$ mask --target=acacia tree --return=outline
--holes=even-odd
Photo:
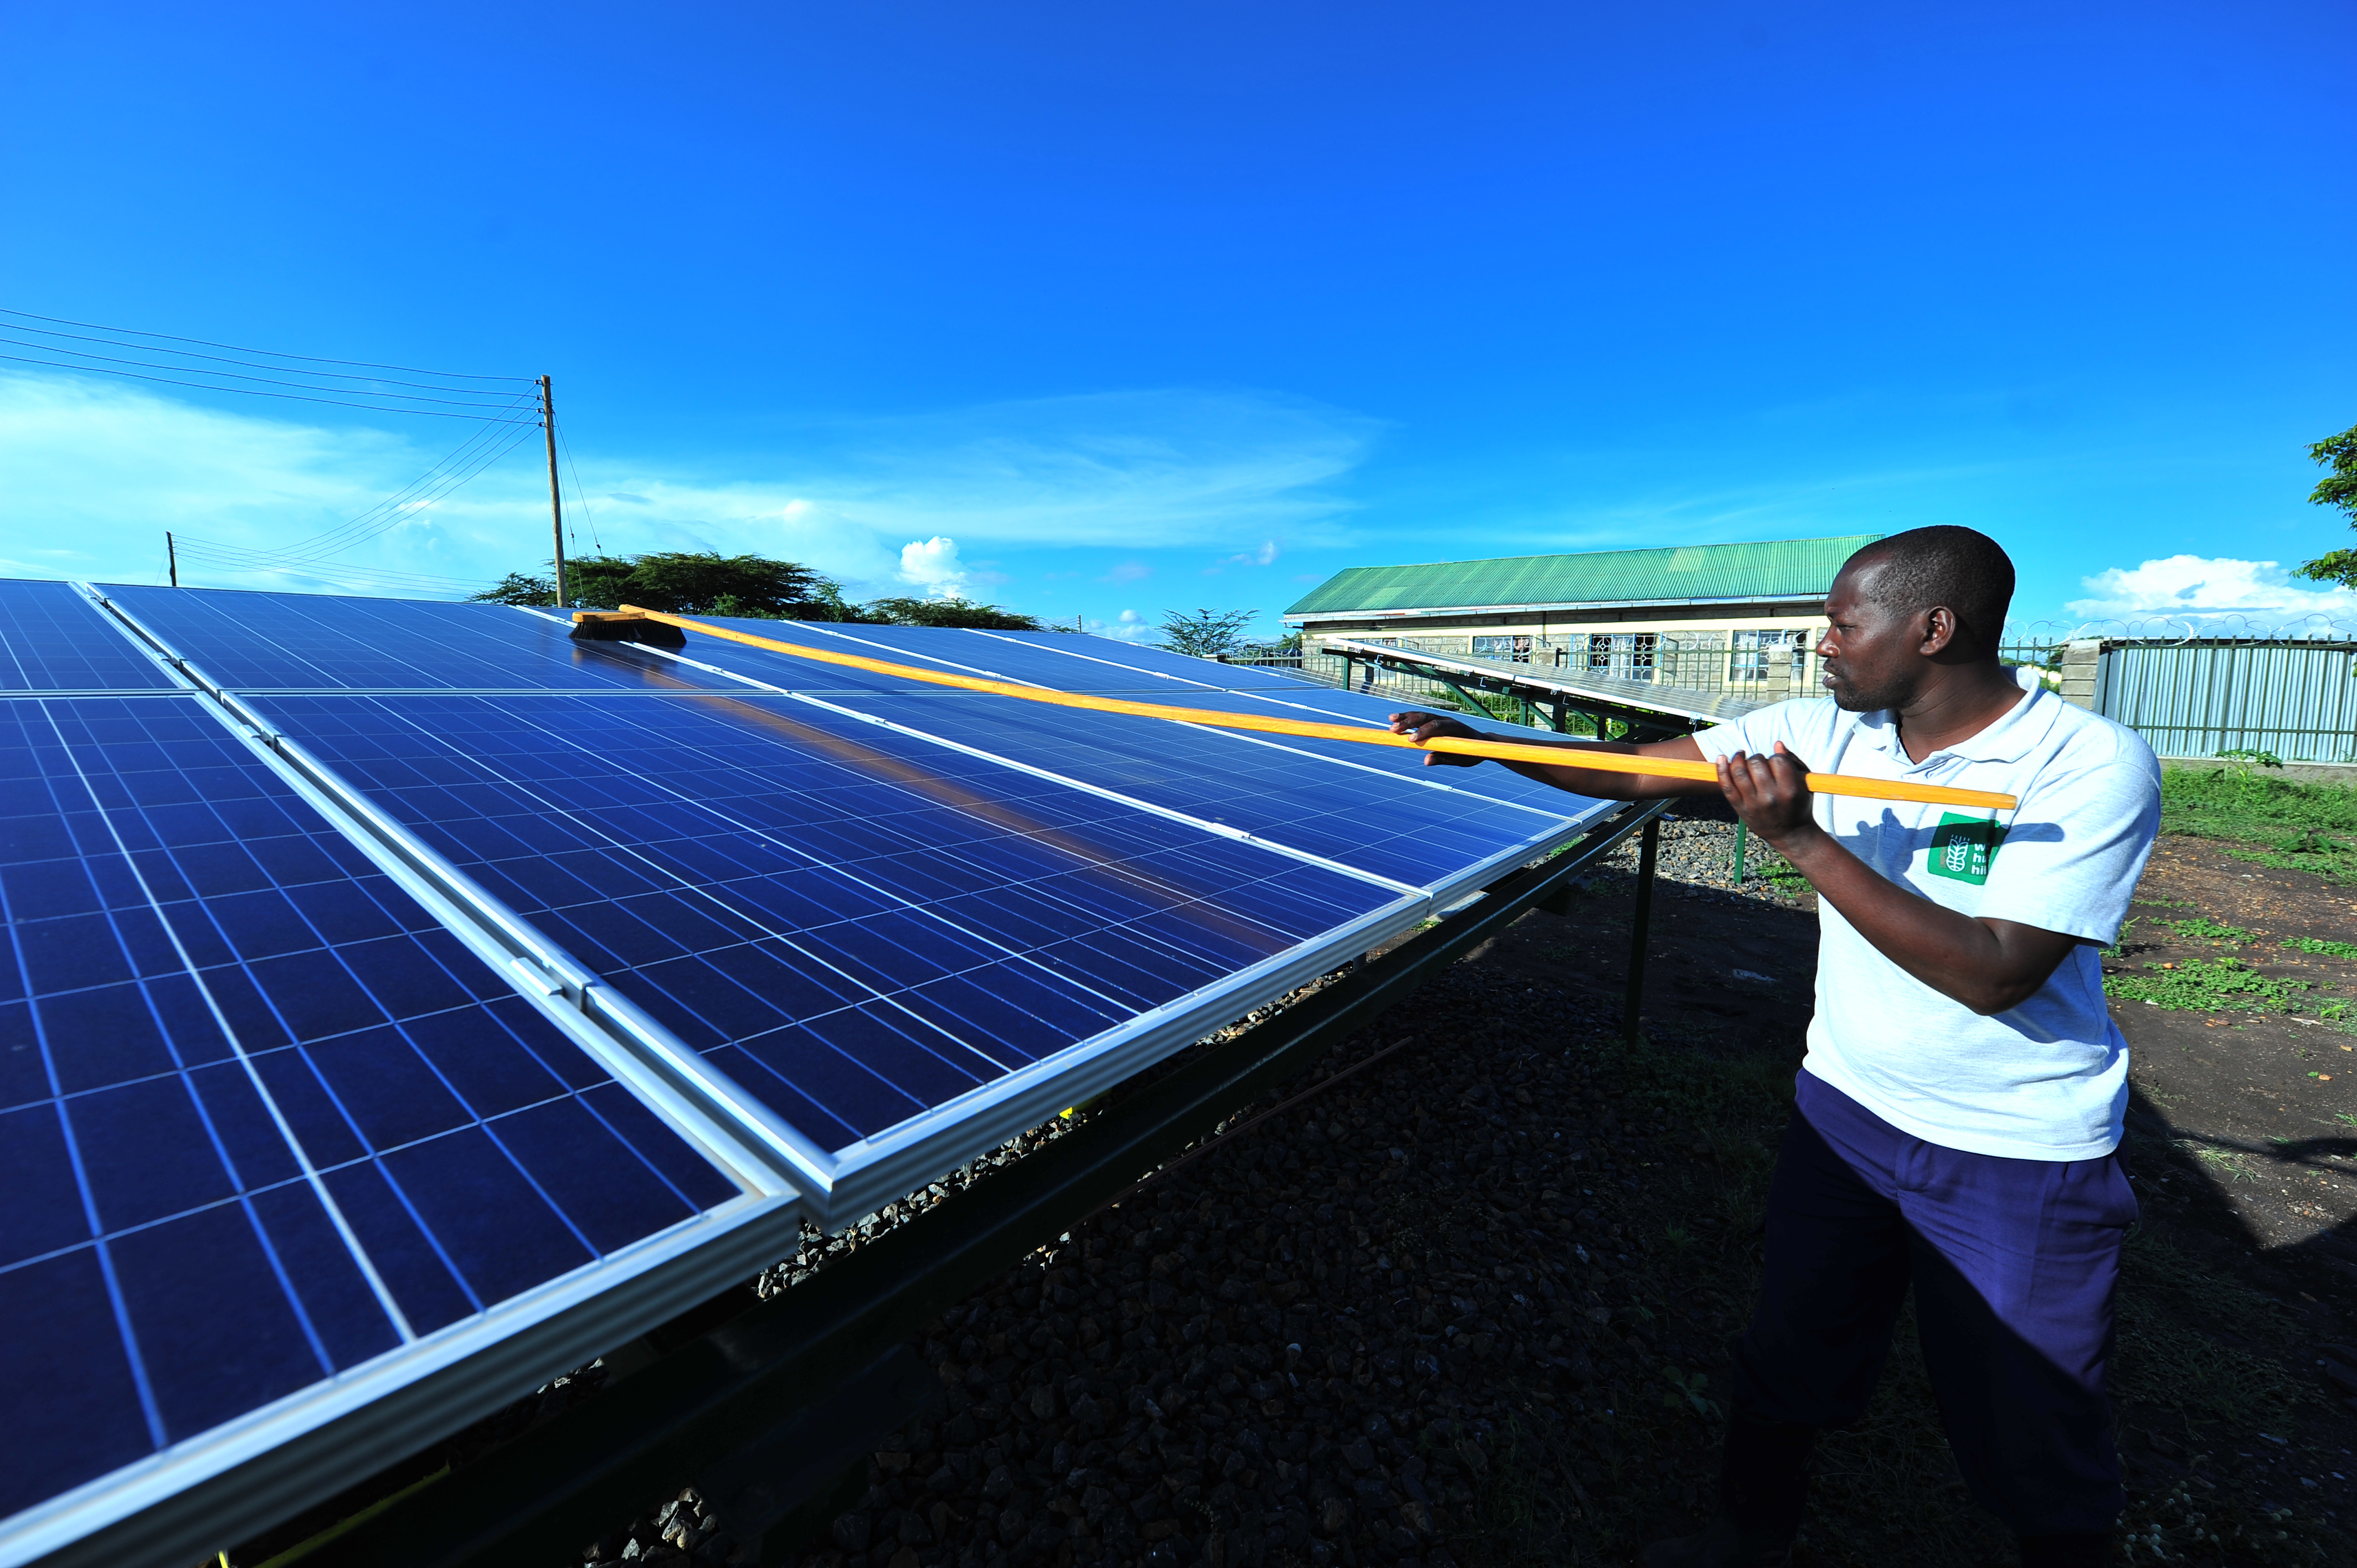
[[[977,604],[959,598],[888,596],[873,600],[860,607],[866,618],[896,625],[1038,631],[1045,628],[1035,618],[994,605]]]
[[[1168,611],[1158,628],[1166,640],[1160,645],[1171,651],[1203,658],[1214,658],[1235,648],[1241,640],[1240,633],[1256,614],[1256,610],[1223,611],[1200,608],[1192,613]]]
[[[803,619],[844,619],[834,611],[842,604],[837,585],[805,565],[752,555],[724,556],[716,552],[660,552],[631,555],[587,555],[566,562],[566,591],[576,606],[612,610],[626,602],[668,613]],[[539,606],[554,603],[554,589],[552,578],[511,573],[500,585],[472,597],[479,601]]]
[[[626,603],[676,615],[1025,630],[1045,629],[1035,618],[999,607],[953,598],[881,597],[863,605],[846,600],[839,584],[800,564],[751,555],[724,556],[715,553],[666,552],[630,555],[588,555],[566,562],[566,590],[576,607],[612,610]],[[511,572],[499,585],[471,598],[541,608],[555,602],[553,577]]]
[[[2314,504],[2338,508],[2347,514],[2352,527],[2357,527],[2357,425],[2309,446],[2309,453],[2314,462],[2330,467],[2329,474],[2316,485],[2309,499]],[[2314,580],[2357,587],[2357,550],[2343,548],[2300,564],[2296,575]]]

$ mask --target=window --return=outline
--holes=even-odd
[[[1475,636],[1472,639],[1472,651],[1474,656],[1496,660],[1526,663],[1530,662],[1533,645],[1532,635],[1514,635]]]
[[[1802,645],[1798,634],[1780,628],[1747,628],[1733,631],[1728,679],[1734,682],[1750,682],[1789,678],[1792,654],[1801,651]]]
[[[1587,636],[1587,662],[1589,671],[1617,679],[1650,682],[1654,679],[1658,635],[1651,633],[1594,634]]]

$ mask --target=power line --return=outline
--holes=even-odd
[[[176,534],[175,540],[184,575],[190,562],[237,574],[290,576],[370,590],[438,595],[470,593],[494,585],[485,578],[460,578],[333,564],[286,563],[265,552],[256,552]]]
[[[495,449],[487,443],[500,438],[496,427],[478,434],[411,483],[342,524],[278,552],[290,561],[315,560],[336,554],[373,538],[459,488],[528,439],[533,426],[527,424],[507,436]]]
[[[99,362],[87,368],[99,371],[109,365],[135,365],[145,370],[165,370],[234,381],[253,381],[266,385],[291,387],[306,392],[341,392],[354,396],[371,397],[398,403],[426,403],[477,410],[473,417],[494,417],[522,405],[519,394],[468,392],[464,397],[442,398],[406,392],[376,392],[362,387],[319,386],[307,382],[207,370],[153,360],[111,357],[22,339],[0,331],[0,342]],[[219,387],[218,391],[248,392],[246,387]],[[507,400],[495,403],[468,400],[494,398]],[[427,412],[397,407],[390,412]]]
[[[455,387],[439,381],[422,382],[394,381],[381,377],[348,376],[339,372],[303,371],[269,363],[267,358],[241,359],[220,355],[196,354],[178,349],[153,349],[145,344],[125,344],[110,338],[55,332],[44,328],[22,327],[11,322],[0,322],[0,330],[27,333],[74,342],[90,342],[180,358],[283,371],[317,380],[361,381],[374,384],[417,387],[421,390],[452,392],[479,399],[500,398],[513,399],[524,394],[499,390]],[[81,350],[52,348],[46,344],[25,344],[56,352],[97,358]]]
[[[0,314],[124,336],[155,338],[168,341],[195,343],[202,347],[219,348],[260,358],[287,359],[314,363],[348,365],[366,369],[399,370],[405,373],[438,376],[447,379],[497,381],[530,383],[533,378],[511,376],[490,376],[426,371],[410,367],[279,353],[275,351],[253,349],[206,340],[126,328],[120,328],[64,318],[57,318],[0,307]]]
[[[341,399],[260,391],[245,388],[223,387],[159,376],[17,355],[0,353],[0,360],[42,365],[46,367],[118,376],[153,382],[218,392],[237,392],[254,396],[358,408],[379,413],[406,413],[430,417],[485,420],[491,423],[537,424],[535,420],[490,419],[485,414],[455,413],[428,409],[400,409]]]
[[[598,537],[594,520],[594,510],[589,507],[571,449],[564,430],[560,425],[557,431],[558,443],[563,449],[566,466],[573,472],[576,500],[592,532],[593,545],[602,555],[602,542]]]
[[[286,548],[265,550],[177,536],[180,553],[190,561],[241,574],[291,575],[329,585],[446,595],[487,587],[483,581],[329,563],[334,558],[418,515],[502,458],[541,424],[533,378],[436,371],[414,367],[283,353],[198,338],[113,327],[0,307],[0,361],[199,390],[394,413],[467,420],[479,427],[458,446],[403,488],[353,517]],[[396,371],[397,377],[359,372]]]

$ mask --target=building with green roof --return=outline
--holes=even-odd
[[[1810,682],[1810,650],[1822,626],[1822,602],[1843,562],[1880,534],[1699,546],[1681,546],[1344,569],[1286,609],[1284,619],[1302,631],[1305,655],[1316,656],[1329,639],[1497,660],[1585,670],[1613,678],[1759,690]]]

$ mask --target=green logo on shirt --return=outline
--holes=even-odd
[[[1993,857],[2004,835],[2004,830],[1996,821],[1947,812],[1934,831],[1925,867],[1930,875],[1977,885],[1985,885]]]

